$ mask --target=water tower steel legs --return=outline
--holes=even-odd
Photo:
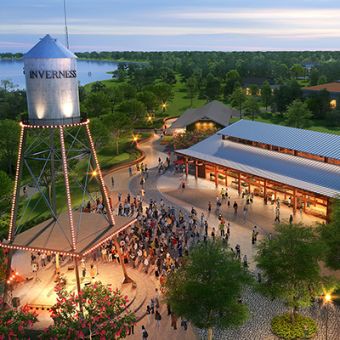
[[[65,144],[63,127],[61,126],[59,129],[60,137],[61,151],[63,167],[65,184],[68,213],[71,232],[72,244],[73,251],[76,252],[76,239],[74,223],[73,217],[72,206],[71,195],[70,190],[68,170]],[[79,273],[77,257],[74,255],[74,260],[76,279],[78,294],[81,292]]]
[[[114,227],[115,223],[111,207],[110,205],[108,193],[105,184],[100,167],[96,153],[93,141],[89,127],[87,123],[86,128],[87,136],[90,144],[91,154],[91,161],[93,169],[97,171],[99,179],[98,180],[107,213],[111,225]],[[124,276],[124,280],[123,283],[134,283],[134,280],[130,278],[127,272],[124,261],[124,257],[121,252],[119,244],[116,235],[113,240],[119,256],[120,261]]]
[[[13,240],[13,236],[15,232],[14,229],[16,226],[17,215],[18,209],[18,202],[20,195],[20,181],[22,176],[23,164],[23,147],[25,143],[27,133],[24,126],[22,124],[21,127],[19,141],[18,156],[17,161],[15,178],[14,185],[12,202],[10,216],[10,221],[8,239],[9,244],[11,244]],[[7,302],[8,298],[9,286],[7,282],[11,274],[11,268],[12,258],[14,251],[12,250],[8,250],[7,257],[7,262],[6,275],[4,287],[4,294],[3,305]]]

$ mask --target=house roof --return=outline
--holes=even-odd
[[[317,91],[326,90],[329,92],[339,92],[340,94],[340,82],[329,82],[331,83],[327,83],[314,86],[306,87],[305,87],[301,90],[308,91]]]
[[[223,126],[228,126],[231,117],[239,117],[239,112],[227,106],[220,101],[214,100],[203,106],[199,108],[195,109],[187,109],[171,126],[171,128],[184,128],[189,125],[199,120],[204,120],[208,119],[213,121]]]
[[[243,172],[298,188],[330,197],[333,197],[340,194],[340,167],[335,165],[325,163],[263,149],[230,141],[231,140],[223,140],[219,134],[216,134],[206,139],[187,149],[176,151],[177,153]]]
[[[53,58],[51,59],[58,58],[78,58],[74,54],[63,45],[56,39],[53,38],[48,34],[43,38],[24,55],[24,59],[29,59],[27,58],[33,59],[37,58],[48,59]]]
[[[340,135],[325,133],[277,125],[247,120],[240,120],[218,132],[219,135],[229,136],[262,143],[307,153],[336,159],[340,159]]]

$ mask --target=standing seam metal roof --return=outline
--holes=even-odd
[[[229,136],[262,143],[285,148],[331,158],[340,159],[340,135],[325,133],[277,125],[247,120],[241,120],[234,123],[218,132],[219,135]]]
[[[333,165],[303,158],[262,149],[221,139],[220,135],[216,134],[187,149],[176,151],[180,154],[206,161],[219,165],[264,178],[329,197],[334,197],[340,194],[340,166]]]

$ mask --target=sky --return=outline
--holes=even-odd
[[[70,48],[74,51],[172,51],[176,50],[225,51],[308,50],[340,50],[340,1],[326,0],[204,0],[66,0]],[[38,39],[48,33],[65,43],[63,8],[63,0],[0,0],[0,52],[24,52],[34,45]]]

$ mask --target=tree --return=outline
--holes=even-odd
[[[240,86],[241,80],[240,74],[239,74],[237,70],[231,70],[227,73],[226,78],[226,83],[224,89],[224,96],[226,97],[232,94],[236,88]]]
[[[146,108],[144,104],[140,101],[136,99],[129,99],[131,100],[126,100],[121,103],[118,107],[118,111],[127,115],[131,118],[132,121],[137,121],[135,120],[139,119],[144,116],[146,112]]]
[[[104,124],[105,124],[112,135],[116,145],[116,153],[118,156],[119,152],[119,146],[120,138],[123,132],[129,129],[131,125],[131,119],[128,115],[120,113],[121,112],[115,112],[104,117]]]
[[[165,104],[170,100],[173,98],[173,90],[171,85],[164,83],[158,83],[153,86],[153,91],[157,98],[160,103]]]
[[[327,114],[330,110],[330,95],[329,93],[325,88],[317,93],[311,95],[307,98],[306,102],[308,107],[313,114],[314,118],[317,119],[325,119]]]
[[[0,121],[0,153],[1,159],[5,164],[7,171],[10,176],[13,175],[14,166],[16,159],[16,152],[18,147],[19,139],[19,127],[18,123],[12,120],[6,119]]]
[[[205,92],[205,94],[208,100],[212,100],[217,99],[220,95],[221,90],[220,81],[215,77],[211,74],[208,74],[206,81]]]
[[[0,339],[22,339],[26,338],[24,335],[25,329],[32,328],[34,323],[38,321],[36,312],[31,312],[29,307],[26,305],[18,309],[0,309]],[[1,301],[1,306],[3,303]]]
[[[310,305],[313,298],[320,295],[322,288],[322,279],[320,275],[320,269],[318,261],[321,260],[323,253],[323,248],[316,234],[312,228],[303,226],[302,224],[281,224],[274,227],[277,233],[272,239],[266,239],[262,241],[258,247],[258,252],[256,257],[257,265],[263,272],[264,280],[260,287],[263,292],[273,298],[279,298],[283,300],[290,309],[290,318],[292,323],[294,323],[298,309],[302,307],[306,307]]]
[[[11,194],[12,190],[12,182],[11,178],[7,175],[7,173],[1,170],[0,171],[0,200],[5,197]]]
[[[250,84],[249,87],[250,92],[251,96],[257,96],[258,94],[259,89],[257,84]]]
[[[4,90],[6,92],[10,90],[12,90],[16,88],[18,86],[16,85],[11,81],[13,80],[8,79],[4,79],[0,81],[0,85]]]
[[[258,102],[257,98],[253,97],[247,97],[245,102],[244,105],[244,111],[247,115],[251,115],[253,121],[255,119],[255,115],[259,113],[260,111],[259,103]]]
[[[92,92],[88,94],[85,100],[85,105],[88,115],[94,117],[98,117],[101,115],[109,112],[112,104],[109,97],[106,92],[102,91],[100,92]]]
[[[147,90],[144,91],[139,93],[138,92],[137,99],[140,101],[145,105],[147,111],[150,112],[156,111],[155,110],[159,103],[158,103],[156,95],[151,91]]]
[[[261,88],[261,97],[263,104],[265,107],[266,111],[268,110],[268,106],[271,104],[272,98],[272,90],[268,81],[264,81],[264,82]]]
[[[193,103],[193,99],[197,93],[198,89],[197,84],[197,80],[195,76],[191,76],[187,79],[186,83],[186,87],[188,95],[190,99],[190,107],[192,107]]]
[[[99,282],[97,282],[92,285],[85,287],[79,295],[67,292],[64,288],[56,287],[57,299],[56,304],[51,307],[51,317],[55,323],[46,330],[45,339],[62,339],[121,339],[126,337],[128,333],[128,329],[134,324],[136,319],[134,314],[127,309],[128,298],[123,296],[119,290],[113,290]],[[82,305],[82,311],[78,308]]]
[[[340,270],[340,198],[334,199],[331,205],[331,215],[329,224],[324,224],[320,225],[321,237],[326,247],[325,262],[328,267],[336,270]]]
[[[295,79],[304,75],[304,69],[302,65],[298,64],[294,64],[290,69],[290,71]]]
[[[312,113],[311,112],[308,108],[307,103],[305,103],[299,100],[295,100],[295,101],[291,103],[288,107],[286,114],[286,121],[287,125],[292,126],[298,128],[306,127],[312,117]]]
[[[175,314],[191,321],[196,327],[201,328],[208,329],[208,338],[212,340],[212,327],[225,328],[234,325],[239,325],[243,323],[247,317],[247,307],[243,304],[237,301],[244,285],[250,282],[250,276],[240,267],[240,262],[236,260],[229,250],[225,248],[219,243],[209,241],[197,245],[191,249],[189,256],[185,258],[182,266],[174,272],[170,274],[167,280],[165,297]]]
[[[99,81],[97,81],[93,83],[91,87],[91,92],[95,93],[102,92],[106,87],[103,82]]]
[[[297,99],[301,98],[302,94],[300,86],[297,82],[296,80],[290,80],[284,84],[274,91],[274,96],[273,101],[277,110],[281,113],[285,111],[286,111],[287,107],[290,103],[296,99]]]
[[[94,118],[92,119],[91,120],[91,131],[93,136],[94,144],[96,149],[100,149],[102,147],[108,142],[109,138],[109,130],[107,125],[99,118]]]
[[[242,110],[244,106],[244,103],[246,99],[246,96],[243,91],[242,88],[238,87],[240,88],[236,88],[230,97],[230,99],[231,105],[239,110],[240,116],[242,119]]]

